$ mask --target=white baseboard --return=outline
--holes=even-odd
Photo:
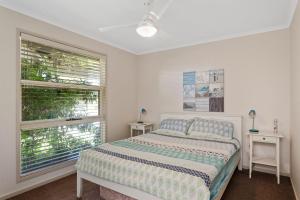
[[[260,166],[255,166],[253,169],[253,171],[264,172],[262,173],[274,174],[275,176],[276,172],[274,169],[268,167]],[[288,177],[290,177],[290,173],[286,172],[280,172],[280,175]],[[249,166],[243,165],[243,169],[249,169]]]
[[[297,194],[294,184],[292,177],[291,178],[291,182],[294,193],[294,194],[296,198],[296,200],[300,200],[298,196],[297,195]]]
[[[72,170],[61,175],[58,175],[44,181],[39,182],[35,184],[29,186],[25,188],[17,189],[16,190],[5,194],[0,196],[0,200],[4,200],[18,195],[23,193],[34,189],[47,184],[51,182],[55,181],[70,175],[76,173],[76,171],[77,170],[73,169]]]

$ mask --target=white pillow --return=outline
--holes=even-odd
[[[234,127],[233,123],[227,121],[223,121],[214,119],[212,119],[194,118],[193,122],[190,127],[187,134],[191,136],[207,137],[218,138],[227,138],[232,139],[233,137]]]

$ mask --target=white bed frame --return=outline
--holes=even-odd
[[[84,179],[112,190],[125,195],[129,197],[134,198],[140,200],[159,200],[159,198],[152,195],[144,192],[137,189],[109,181],[100,178],[81,171],[77,170],[77,198],[80,198],[82,195],[82,180]],[[199,117],[203,118],[212,119],[222,120],[232,122],[234,125],[234,137],[239,140],[241,145],[240,152],[240,161],[235,165],[238,165],[238,170],[242,170],[243,157],[242,154],[242,146],[243,142],[242,133],[242,117],[238,115],[230,115],[222,113],[203,113],[165,113],[161,115],[161,120],[168,118],[172,118],[191,119],[195,117]],[[229,178],[224,185],[220,190],[216,199],[214,200],[220,200],[233,174],[233,171]]]

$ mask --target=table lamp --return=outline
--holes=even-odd
[[[142,115],[145,114],[147,113],[145,112],[147,112],[145,108],[141,108],[139,114],[139,118],[138,123],[143,123],[142,119]]]
[[[252,128],[248,130],[250,131],[248,132],[257,133],[260,131],[254,128],[254,122],[256,115],[256,111],[253,109],[252,108],[249,112],[250,119],[251,117],[253,121],[252,122]]]

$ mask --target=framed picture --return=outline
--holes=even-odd
[[[217,70],[199,71],[183,72],[183,110],[189,111],[210,112],[224,112],[224,69],[219,69]]]

